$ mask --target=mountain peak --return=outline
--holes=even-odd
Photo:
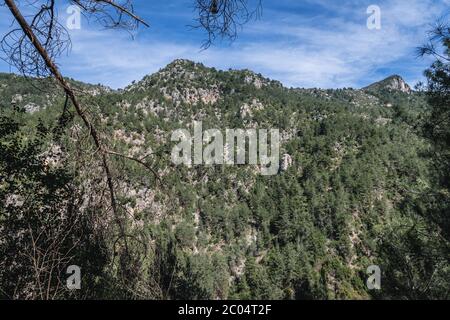
[[[170,82],[179,86],[185,85],[200,78],[207,78],[208,71],[211,69],[206,67],[202,64],[186,59],[175,59],[164,67],[160,69],[156,72],[145,76],[139,81],[135,81],[124,89],[127,91],[137,89],[142,89],[153,86],[157,83],[165,85]]]
[[[214,88],[216,90],[225,79],[234,79],[245,85],[253,85],[258,89],[270,85],[281,87],[281,83],[264,77],[260,74],[247,69],[242,70],[228,69],[227,71],[219,70],[213,67],[204,66],[204,64],[185,59],[175,59],[155,73],[147,75],[140,81],[135,81],[123,90],[128,91],[137,89],[144,90],[147,88],[158,86],[162,88],[168,88],[171,90],[174,88],[190,90],[197,89],[204,90]]]
[[[179,67],[190,67],[198,65],[202,65],[200,64],[195,62],[187,59],[176,59],[174,60],[168,64],[166,66],[164,69],[166,68]]]
[[[363,90],[382,90],[384,89],[390,91],[397,91],[405,93],[411,93],[412,91],[411,87],[407,84],[401,76],[397,75],[392,75],[382,80],[374,83],[368,86],[363,88]]]

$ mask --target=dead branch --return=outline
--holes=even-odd
[[[71,0],[71,2],[79,6],[88,15],[92,15],[96,17],[97,21],[105,27],[110,28],[116,28],[118,27],[132,30],[136,28],[141,24],[147,27],[149,27],[148,23],[134,13],[134,9],[131,1],[128,0],[120,4],[112,0]]]
[[[73,90],[70,85],[64,78],[44,47],[41,43],[36,35],[15,4],[14,0],[5,0],[5,2],[14,17],[29,40],[45,63],[46,66],[62,88],[72,103],[78,115],[82,120],[86,128],[90,131],[90,135],[101,156],[103,168],[104,169],[110,194],[111,207],[120,230],[120,235],[126,239],[124,222],[118,211],[114,188],[112,174],[108,162],[107,153],[98,135],[95,127],[86,116]],[[125,240],[126,251],[128,252],[128,247]]]
[[[127,159],[135,162],[143,166],[152,172],[156,179],[160,182],[161,182],[161,179],[158,173],[149,165],[143,161],[148,155],[143,158],[144,159],[139,159],[134,157],[128,156],[124,154],[108,150],[106,152],[111,155],[113,155]]]
[[[191,27],[195,28],[201,28],[205,30],[207,34],[207,38],[202,46],[205,49],[209,47],[217,38],[222,39],[228,39],[233,42],[237,37],[239,28],[254,18],[259,18],[262,11],[262,7],[261,0],[256,0],[255,8],[250,10],[249,0],[195,0],[195,9],[199,15],[195,20],[197,24]]]

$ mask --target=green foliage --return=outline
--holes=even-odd
[[[45,153],[52,131],[41,123],[36,128],[27,128],[23,111],[8,110],[0,113],[0,262],[0,297],[11,299],[50,299],[79,296],[67,290],[61,280],[66,278],[66,268],[72,264],[83,265],[84,278],[81,296],[90,297],[94,290],[97,296],[107,288],[104,278],[103,269],[107,258],[105,254],[106,249],[101,234],[93,234],[93,226],[89,214],[80,214],[81,196],[74,183],[74,175],[62,166],[53,168],[48,163],[49,154]]]
[[[90,253],[95,246],[85,239],[88,248],[81,250],[82,262],[95,270],[97,287],[91,287],[90,295],[97,297],[192,299],[297,299],[444,298],[448,296],[448,224],[443,203],[448,203],[448,192],[435,192],[442,187],[435,181],[438,174],[429,156],[432,144],[422,137],[419,127],[422,114],[428,107],[425,93],[386,90],[385,84],[363,90],[289,89],[249,71],[219,71],[186,61],[178,61],[120,91],[103,92],[83,102],[92,106],[95,122],[117,151],[134,154],[144,159],[163,177],[160,183],[142,166],[124,159],[111,160],[119,190],[118,202],[128,210],[130,239],[139,239],[130,249],[137,253],[139,264],[128,287],[114,281],[106,283],[107,279],[116,280],[114,270],[104,270],[104,256]],[[203,120],[203,128],[279,128],[284,137],[280,152],[292,156],[292,166],[274,176],[262,177],[254,166],[174,166],[170,160],[170,132],[176,128],[191,128],[192,119]],[[9,118],[0,126],[2,143],[2,173],[11,165],[22,174],[10,176],[16,184],[0,190],[4,198],[19,187],[42,197],[29,204],[31,209],[54,208],[58,213],[67,209],[56,206],[76,197],[83,198],[80,179],[68,170],[40,173],[46,169],[36,158],[55,139],[34,129],[40,121],[45,128],[58,123],[54,111],[46,108],[31,114],[23,114],[24,127]],[[374,263],[382,268],[382,290],[374,292],[366,287],[366,268]],[[194,103],[185,97],[217,89],[219,97],[213,104],[199,100]],[[246,115],[241,112],[243,104],[252,105],[253,101],[262,105]],[[62,130],[62,140],[70,151],[72,146]],[[106,233],[106,244],[115,243],[114,235]],[[102,239],[96,239],[97,250],[104,253]],[[76,167],[77,162],[69,156],[67,168]],[[52,192],[40,193],[35,190],[46,189],[51,180]],[[4,99],[5,111],[10,105],[10,96]],[[65,100],[55,95],[55,105]],[[79,204],[73,201],[74,216]],[[10,208],[3,207],[2,212],[5,216]]]

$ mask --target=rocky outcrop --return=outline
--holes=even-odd
[[[411,87],[407,84],[401,76],[397,75],[393,75],[381,81],[372,84],[362,89],[365,90],[380,90],[397,91],[405,93],[410,94],[412,91]]]
[[[283,173],[283,171],[287,171],[293,164],[293,160],[291,155],[287,154],[284,154],[282,157],[281,162],[280,169]]]

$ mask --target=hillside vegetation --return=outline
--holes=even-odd
[[[449,245],[440,228],[429,216],[435,204],[429,190],[438,191],[428,143],[417,128],[428,105],[423,93],[412,91],[398,75],[359,90],[350,88],[333,90],[285,88],[279,83],[247,70],[219,71],[187,60],[176,60],[158,72],[119,90],[72,81],[110,149],[145,161],[153,170],[123,157],[112,157],[114,180],[120,206],[126,220],[127,238],[120,239],[110,210],[104,175],[86,133],[73,117],[70,104],[62,113],[65,98],[52,81],[0,74],[0,298],[82,298],[219,299],[296,299],[447,298],[449,285]],[[193,132],[193,121],[202,121],[203,129],[250,128],[262,129],[279,128],[281,137],[281,167],[277,175],[263,176],[256,165],[175,166],[171,161],[171,133],[179,127]],[[82,271],[82,290],[70,291],[64,289],[67,265],[79,265]],[[381,272],[381,290],[368,290],[366,268],[379,265]]]

